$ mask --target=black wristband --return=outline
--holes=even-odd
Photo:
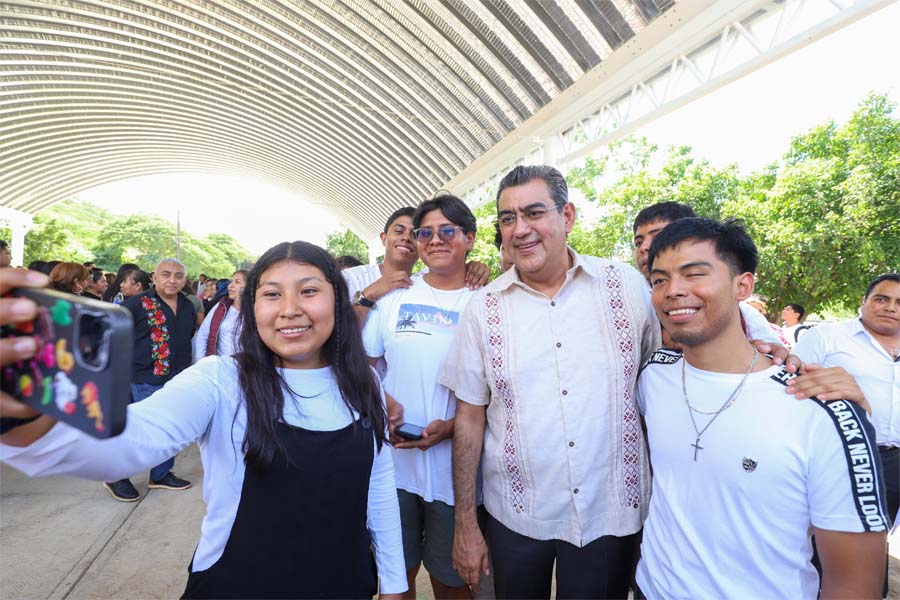
[[[41,414],[22,419],[9,417],[0,417],[0,434],[4,434],[16,427],[29,423],[39,418]]]

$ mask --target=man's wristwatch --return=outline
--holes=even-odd
[[[352,300],[354,304],[362,306],[369,309],[375,309],[376,303],[370,299],[366,298],[362,290],[355,292]]]

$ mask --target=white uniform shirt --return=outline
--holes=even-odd
[[[376,264],[370,264],[366,265],[361,265],[342,270],[341,272],[347,283],[351,301],[357,291],[363,290],[370,285],[382,277],[380,266]]]
[[[805,362],[820,364],[826,367],[842,367],[854,377],[871,405],[873,413],[871,418],[875,427],[878,444],[889,446],[900,446],[900,361],[892,361],[890,356],[877,340],[866,330],[859,319],[852,319],[843,322],[820,325],[807,331],[794,348],[794,353]]]
[[[862,410],[849,401],[796,401],[785,395],[783,382],[790,378],[779,366],[751,374],[735,403],[721,414],[702,435],[698,460],[694,462],[695,433],[681,389],[682,360],[680,353],[660,350],[643,370],[638,383],[638,401],[645,416],[653,475],[653,492],[643,536],[637,582],[648,598],[817,598],[819,578],[811,563],[810,527],[849,532],[886,531],[887,521],[883,485],[878,474],[879,459],[873,431]],[[712,373],[687,366],[686,371],[688,395],[694,408],[714,413],[730,395],[745,375]],[[697,425],[702,430],[712,415],[694,413]]]
[[[382,298],[378,311],[368,319],[363,333],[364,343],[370,357],[385,357],[387,368],[383,389],[404,406],[404,421],[423,427],[436,419],[447,420],[455,416],[455,398],[449,390],[438,383],[438,376],[464,308],[472,294],[467,288],[451,291],[433,289],[423,278],[416,278],[410,288],[397,290]],[[417,449],[392,449],[397,487],[420,496],[426,501],[438,500],[450,505],[455,505],[452,484],[452,440],[446,439],[425,451]]]
[[[219,327],[216,343],[216,354],[220,356],[231,356],[238,351],[238,343],[241,329],[240,324],[240,312],[231,305],[227,311]],[[212,319],[217,307],[215,305],[205,317],[193,340],[193,363],[198,362],[206,356],[207,345]]]
[[[743,316],[746,327],[746,334],[748,339],[753,340],[757,339],[782,345],[782,340],[773,332],[771,324],[766,320],[764,316],[751,306],[743,302],[738,305]]]
[[[238,384],[236,364],[232,358],[208,357],[178,375],[148,399],[128,406],[126,430],[119,436],[108,440],[99,440],[59,422],[42,438],[24,449],[0,444],[0,459],[30,476],[69,475],[100,481],[114,481],[148,469],[175,455],[198,439],[204,473],[203,496],[207,509],[201,528],[201,536],[193,558],[193,571],[202,571],[212,566],[222,555],[238,510],[245,472],[244,455],[241,449],[246,427],[246,411]],[[399,511],[390,452],[385,444],[381,452],[375,451],[368,493],[367,521],[373,544],[382,593],[396,593],[408,589],[402,548]],[[346,427],[355,418],[344,404],[330,368],[310,370],[279,369],[289,388],[305,397],[292,399],[290,393],[285,393],[284,422],[311,430],[333,431]]]
[[[559,292],[551,299],[527,287],[513,268],[471,297],[439,381],[467,403],[488,406],[483,459],[484,503],[490,514],[515,532],[538,540],[560,539],[581,547],[604,535],[622,536],[638,532],[646,512],[649,490],[649,474],[645,444],[633,396],[635,380],[642,360],[658,346],[660,327],[650,304],[649,290],[643,277],[632,267],[613,261],[580,255],[570,250],[573,263]]]

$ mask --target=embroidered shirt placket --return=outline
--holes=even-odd
[[[516,408],[514,398],[506,377],[507,367],[505,363],[505,334],[499,297],[494,293],[485,294],[484,303],[487,343],[490,353],[491,378],[495,392],[502,402],[504,416],[503,459],[509,482],[509,497],[516,512],[521,513],[526,510],[527,502],[526,486],[523,471],[521,454],[518,448],[518,438]]]
[[[635,340],[631,314],[626,304],[622,288],[621,276],[615,266],[607,266],[603,277],[606,288],[609,309],[608,313],[611,329],[615,336],[615,345],[621,357],[620,370],[622,389],[621,407],[622,423],[623,473],[626,506],[639,509],[641,503],[640,452],[640,441],[639,424],[633,396],[633,391],[637,364]]]

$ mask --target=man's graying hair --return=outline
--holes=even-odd
[[[496,197],[496,202],[498,206],[501,193],[506,189],[526,184],[535,179],[540,179],[546,183],[550,196],[553,200],[556,208],[561,211],[568,202],[568,190],[565,178],[560,171],[549,165],[521,165],[514,168],[504,176],[499,185]]]
[[[159,267],[159,265],[166,263],[170,263],[178,265],[181,269],[183,273],[186,273],[186,268],[183,262],[182,262],[176,258],[164,258],[157,263],[157,270]]]

